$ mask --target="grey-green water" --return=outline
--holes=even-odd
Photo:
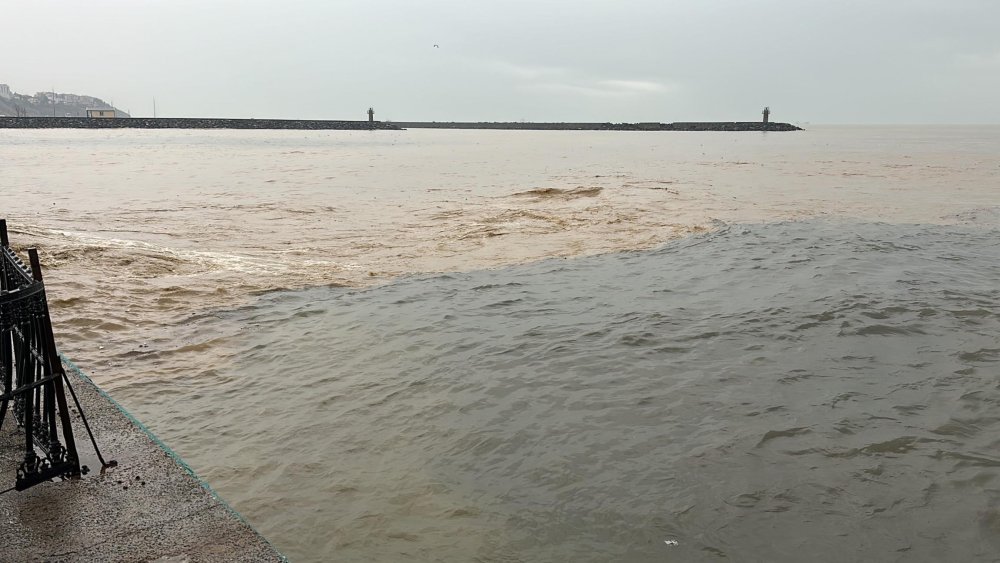
[[[407,279],[369,290],[321,289],[270,295],[220,318],[244,332],[232,345],[233,366],[193,382],[170,435],[205,421],[174,445],[182,451],[215,435],[219,449],[191,455],[196,465],[225,467],[212,476],[219,487],[250,481],[253,485],[231,496],[236,505],[264,517],[263,527],[294,560],[367,561],[955,561],[994,560],[1000,552],[1000,305],[1000,251],[995,210],[981,210],[979,226],[934,226],[818,221],[729,226],[653,250],[572,260],[552,260],[519,268]]]

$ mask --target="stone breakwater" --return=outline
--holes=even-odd
[[[540,123],[536,122],[400,122],[323,120],[182,118],[118,118],[56,117],[0,117],[0,129],[27,128],[73,128],[94,129],[117,128],[168,129],[248,129],[323,130],[396,130],[413,128],[460,129],[631,131],[799,131],[799,127],[786,123],[738,122],[611,123],[567,122]]]
[[[401,128],[396,125],[378,121],[308,120],[262,119],[175,118],[103,118],[69,117],[0,117],[0,128],[70,128],[93,129],[117,128],[166,129],[270,129],[299,130],[397,130]]]
[[[587,130],[610,131],[798,131],[802,128],[786,123],[738,122],[685,122],[663,123],[654,122],[634,123],[609,123],[568,122],[548,123],[514,122],[393,122],[401,128],[481,129],[526,130]]]

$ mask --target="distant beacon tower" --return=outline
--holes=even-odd
[[[369,123],[373,123],[374,119],[374,113],[373,108],[370,107],[367,112],[368,116]]]
[[[763,118],[763,122],[765,125],[769,123],[769,119],[770,111],[769,107],[765,107],[762,112]]]

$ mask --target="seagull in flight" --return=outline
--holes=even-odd
[[[439,48],[439,45],[438,44],[434,44],[433,47],[435,48]]]

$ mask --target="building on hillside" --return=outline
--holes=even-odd
[[[114,109],[87,109],[86,112],[88,118],[116,118],[116,113]]]
[[[7,84],[0,84],[0,98],[5,99],[11,99],[13,96],[12,92]]]

